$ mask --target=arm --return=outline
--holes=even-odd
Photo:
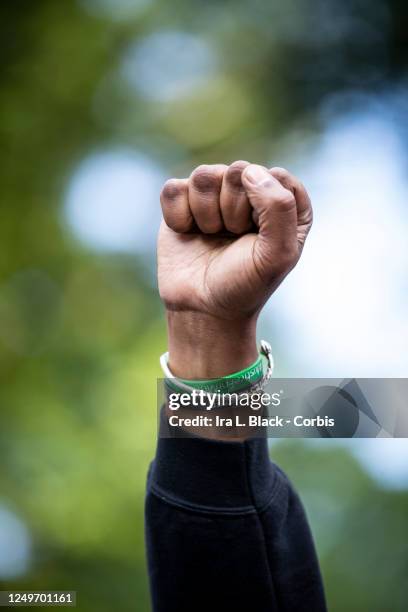
[[[194,610],[318,611],[325,610],[323,591],[314,547],[302,506],[286,477],[269,460],[265,439],[231,441],[197,438],[161,439],[149,474],[146,507],[146,540],[154,612],[179,612]],[[237,162],[229,167],[219,165],[199,167],[189,179],[173,180],[165,185],[161,197],[164,217],[159,238],[159,289],[167,310],[170,367],[175,374],[187,378],[214,378],[241,370],[256,360],[256,321],[263,304],[298,260],[312,219],[310,201],[302,185],[285,171]]]

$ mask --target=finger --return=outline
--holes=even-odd
[[[251,163],[244,171],[242,175],[242,181],[251,204],[259,218],[259,232],[256,247],[259,264],[266,273],[270,271],[273,276],[281,269],[286,270],[295,264],[299,255],[299,249],[297,241],[297,211],[294,193],[285,187],[265,168]]]
[[[188,196],[188,179],[169,179],[164,185],[160,194],[160,198],[164,219],[167,225],[176,232],[181,233],[189,232],[193,226],[193,219],[189,205]]]
[[[228,167],[224,174],[221,190],[220,201],[221,214],[225,228],[232,233],[241,234],[250,230],[252,226],[252,210],[241,180],[243,170],[249,165],[249,162],[239,160],[235,162]]]
[[[304,241],[312,224],[313,218],[313,212],[310,198],[303,184],[298,179],[285,169],[280,167],[272,167],[269,172],[286,188],[290,190],[294,195],[296,200],[298,229],[299,238]]]
[[[220,232],[224,229],[220,208],[220,193],[224,173],[227,166],[220,164],[215,165],[202,165],[195,169],[191,175],[189,181],[189,203],[192,214],[197,225],[201,232],[211,234]]]

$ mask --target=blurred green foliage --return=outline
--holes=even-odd
[[[1,5],[0,182],[0,502],[26,523],[33,541],[32,561],[25,576],[0,582],[0,589],[77,589],[79,610],[89,612],[149,610],[143,539],[143,507],[145,478],[155,439],[155,379],[159,374],[157,358],[165,346],[165,327],[151,275],[151,263],[131,255],[96,254],[78,242],[65,226],[62,208],[65,190],[77,163],[91,151],[123,145],[141,150],[172,174],[186,172],[197,163],[247,158],[259,162],[272,157],[284,131],[302,121],[302,130],[319,130],[318,103],[329,93],[355,87],[372,91],[404,78],[407,50],[404,44],[406,8],[400,1],[327,2],[213,1],[136,2],[128,17],[98,12],[98,1],[17,0]],[[304,498],[316,534],[331,610],[401,611],[407,609],[407,492],[386,492],[373,483],[346,451],[313,448],[295,443],[274,446],[274,456],[294,480]],[[218,63],[215,77],[177,99],[149,100],[132,89],[120,75],[121,59],[133,43],[158,30],[181,30],[203,36],[217,52]]]

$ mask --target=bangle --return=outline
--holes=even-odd
[[[201,390],[208,394],[219,393],[230,393],[244,390],[264,382],[272,377],[274,365],[271,346],[268,342],[262,340],[260,344],[260,353],[257,360],[254,363],[240,371],[217,379],[201,380],[188,380],[179,378],[173,375],[169,368],[168,363],[169,354],[167,352],[162,355],[160,359],[160,363],[166,380],[166,385],[172,389],[178,392],[182,391],[191,393],[195,389]]]

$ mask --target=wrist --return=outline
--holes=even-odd
[[[250,317],[239,320],[230,321],[202,313],[190,311],[167,311],[169,362],[170,370],[177,376],[187,379],[207,379],[225,376],[241,370],[252,364],[258,358],[258,351],[256,343],[256,316]]]

